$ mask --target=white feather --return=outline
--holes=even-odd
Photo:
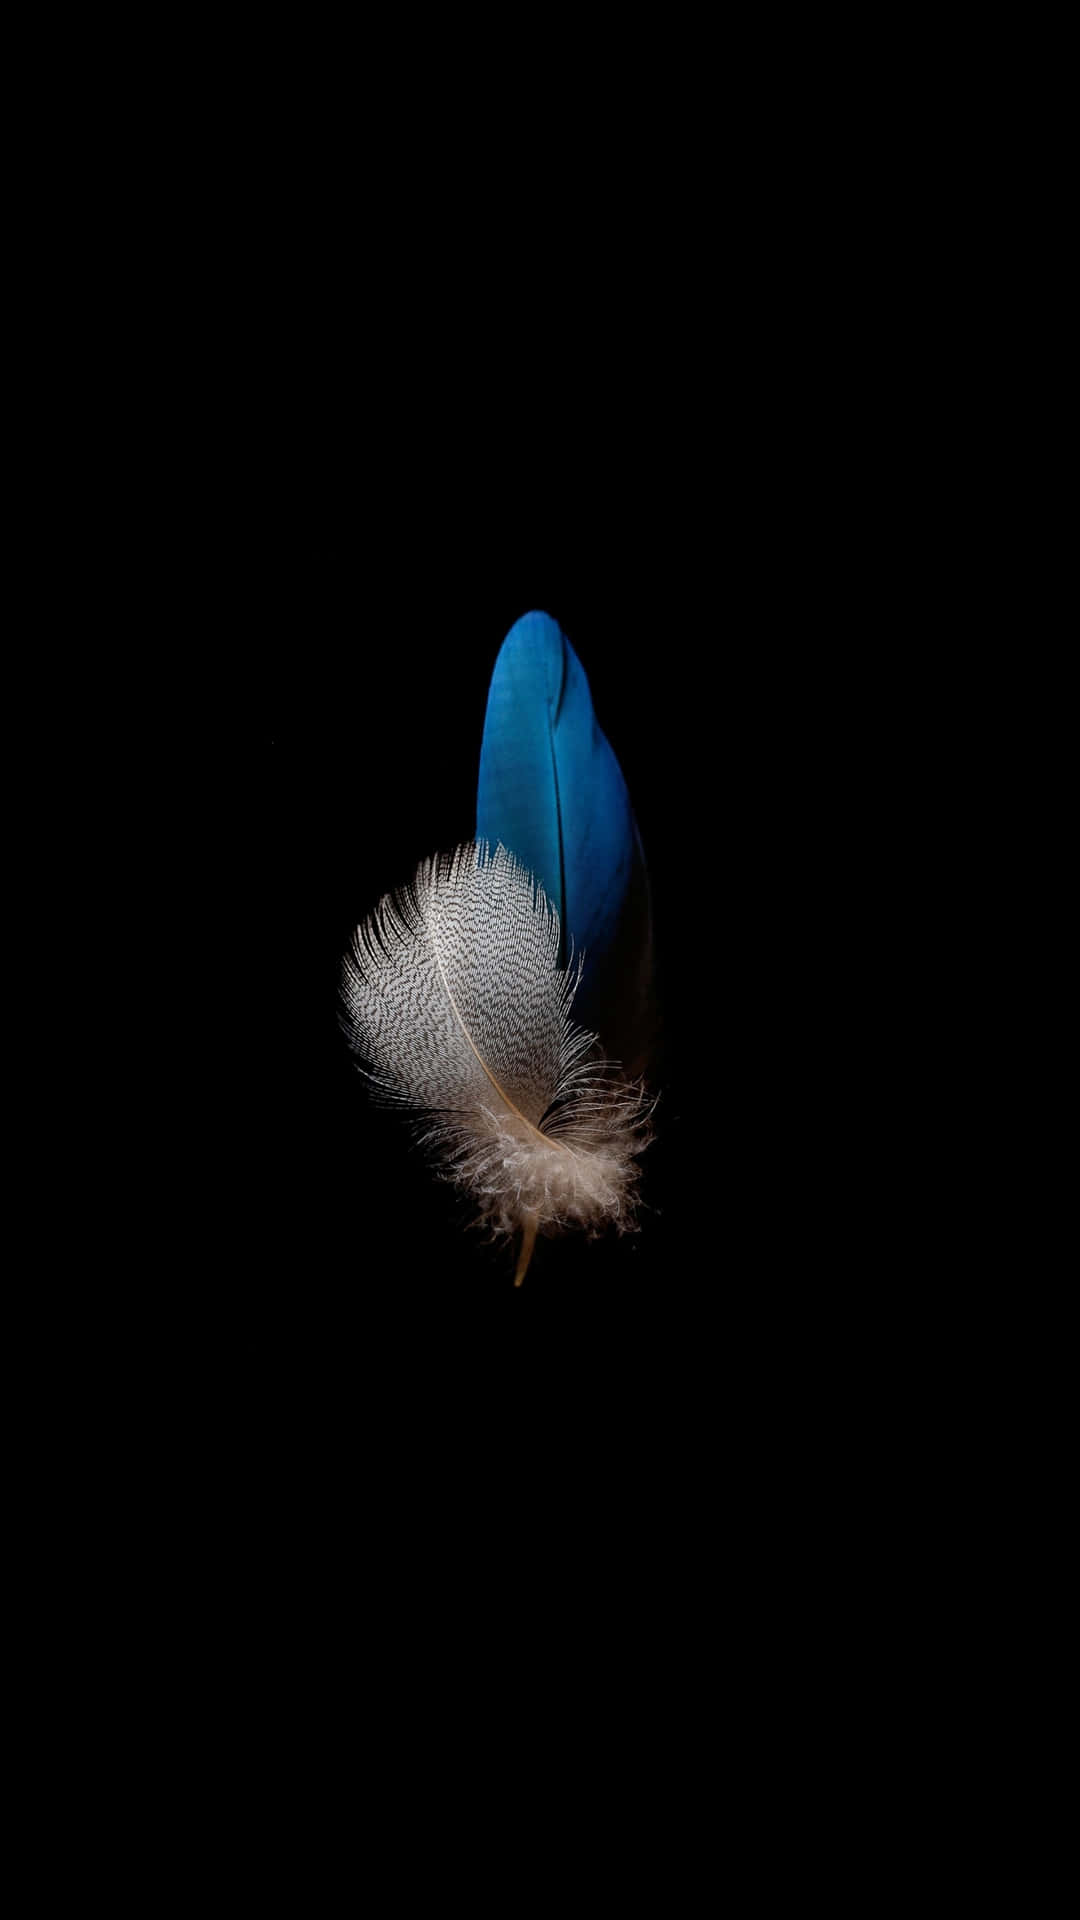
[[[390,1103],[421,1111],[426,1117],[423,1139],[436,1150],[448,1175],[471,1195],[481,1221],[496,1234],[522,1231],[519,1284],[538,1231],[632,1229],[638,1172],[635,1160],[649,1139],[647,1102],[641,1085],[625,1083],[596,1053],[596,1036],[573,1026],[568,1016],[579,972],[558,967],[559,921],[539,884],[504,848],[468,843],[422,864],[410,886],[386,897],[356,931],[342,972],[343,1025],[376,1093]]]

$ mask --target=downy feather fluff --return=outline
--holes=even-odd
[[[478,1220],[496,1235],[521,1232],[516,1281],[520,1285],[538,1232],[633,1228],[638,1156],[650,1137],[644,1090],[621,1079],[599,1056],[596,1035],[571,1024],[570,1009],[581,965],[560,966],[560,922],[538,881],[503,847],[471,842],[422,863],[410,885],[385,897],[356,931],[342,971],[343,1027],[377,1097],[423,1116],[423,1140],[436,1151],[446,1174],[472,1198]]]

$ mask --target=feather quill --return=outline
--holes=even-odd
[[[649,1110],[642,1086],[624,1080],[600,1057],[596,1035],[571,1023],[570,1012],[581,964],[560,965],[561,924],[540,883],[505,847],[472,841],[422,863],[410,885],[385,897],[356,931],[342,970],[342,1023],[376,1096],[422,1118],[422,1137],[441,1162],[443,1172],[471,1197],[478,1221],[496,1235],[521,1233],[515,1284],[521,1284],[538,1233],[633,1228],[639,1155],[649,1139]]]

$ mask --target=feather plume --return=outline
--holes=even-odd
[[[438,1157],[444,1172],[472,1198],[478,1220],[496,1235],[522,1234],[515,1284],[521,1284],[537,1234],[576,1228],[592,1233],[633,1228],[639,1155],[649,1139],[649,1108],[641,1085],[624,1080],[599,1055],[597,1037],[569,1020],[581,964],[560,965],[560,922],[539,882],[503,847],[471,842],[422,863],[410,885],[386,897],[357,929],[342,970],[342,1024],[374,1092],[385,1102],[422,1116],[422,1138]]]
[[[533,610],[515,622],[502,643],[491,677],[479,763],[476,840],[504,844],[538,878],[561,921],[564,964],[571,947],[582,956],[582,978],[577,1003],[579,1020],[600,1032],[605,1046],[637,1074],[647,1065],[655,1037],[650,889],[642,846],[628,790],[615,753],[597,721],[586,671],[566,635],[549,615]]]

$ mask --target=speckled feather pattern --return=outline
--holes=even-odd
[[[638,1155],[649,1140],[647,1103],[641,1086],[628,1084],[599,1058],[596,1036],[575,1027],[569,1018],[577,971],[558,967],[559,921],[534,878],[503,848],[471,842],[421,864],[410,886],[384,898],[355,933],[342,978],[343,1026],[377,1096],[423,1115],[423,1137],[450,1176],[472,1195],[480,1221],[499,1234],[532,1225],[545,1233],[572,1225],[590,1231],[633,1227]]]

